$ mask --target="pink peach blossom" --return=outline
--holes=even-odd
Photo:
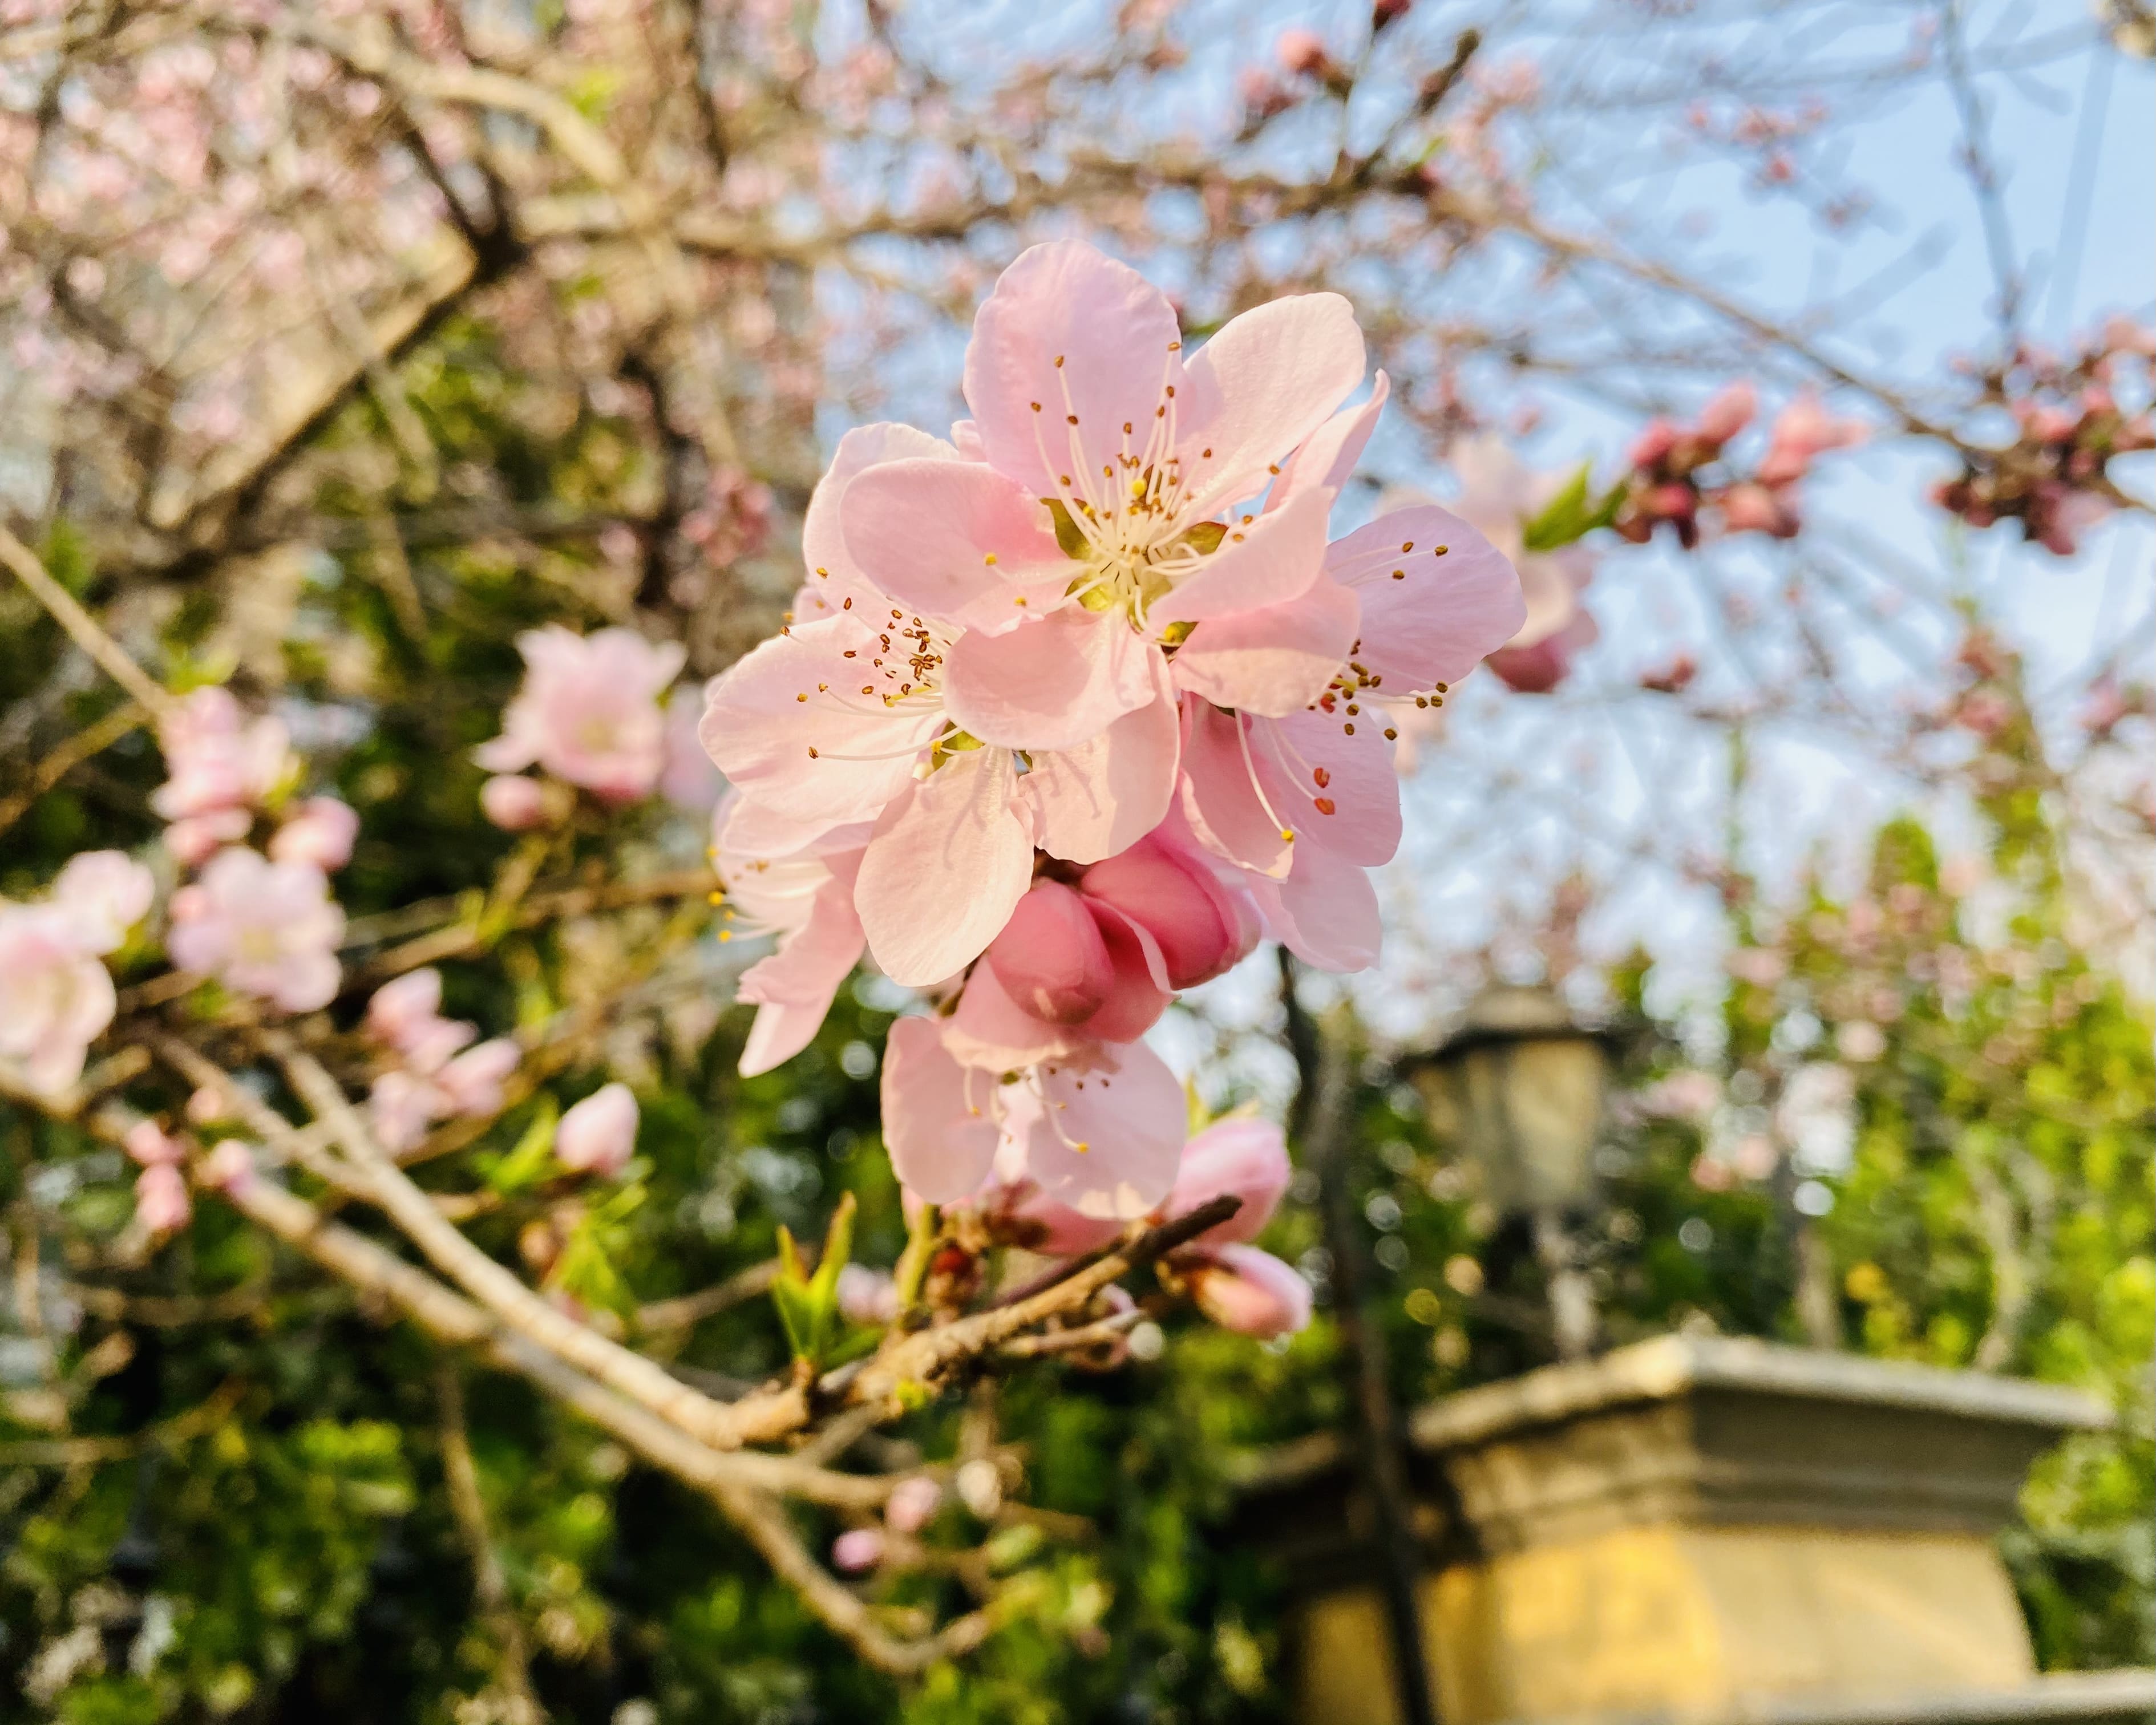
[[[850,1323],[864,1326],[882,1326],[893,1321],[899,1313],[898,1288],[891,1274],[855,1263],[848,1263],[840,1269],[835,1287],[835,1300],[839,1314]]]
[[[81,1075],[89,1045],[110,1024],[116,1007],[116,994],[106,968],[85,945],[81,921],[60,905],[0,905],[0,1056],[18,1063],[29,1086],[44,1093],[62,1091]]]
[[[397,1068],[377,1076],[371,1087],[368,1099],[369,1121],[375,1137],[383,1149],[394,1156],[418,1146],[425,1137],[429,1125],[444,1112],[438,1089],[421,1076]]]
[[[168,850],[184,867],[197,868],[222,848],[244,839],[252,829],[254,816],[250,809],[238,807],[185,817],[172,823],[166,829],[162,839]]]
[[[431,967],[413,971],[382,985],[370,998],[365,1021],[370,1033],[393,1046],[401,1049],[418,1038],[439,1015],[442,986],[440,973]]]
[[[546,816],[545,788],[531,778],[516,773],[491,776],[482,783],[480,798],[482,814],[490,823],[506,832],[526,831],[542,824]]]
[[[1235,1214],[1198,1237],[1191,1245],[1209,1246],[1251,1241],[1264,1230],[1286,1191],[1291,1174],[1284,1135],[1277,1123],[1255,1117],[1231,1117],[1218,1121],[1191,1137],[1184,1148],[1175,1184],[1162,1207],[1163,1217],[1177,1218],[1221,1195],[1232,1194],[1243,1201]]]
[[[617,1175],[626,1167],[633,1154],[639,1112],[634,1096],[626,1085],[615,1081],[572,1106],[562,1117],[557,1129],[554,1148],[555,1158],[566,1168],[608,1177]]]
[[[660,701],[685,660],[685,649],[675,643],[653,644],[625,629],[609,628],[584,638],[556,624],[517,637],[528,670],[525,683],[504,714],[504,733],[474,752],[479,765],[495,773],[514,773],[535,763],[555,777],[616,803],[633,801],[653,791],[665,764],[665,731]]]
[[[1787,485],[1804,476],[1820,454],[1861,444],[1869,433],[1861,421],[1838,418],[1825,412],[1816,390],[1803,390],[1786,405],[1771,429],[1769,449],[1755,471],[1755,478],[1768,487]]]
[[[771,1070],[806,1047],[819,1029],[839,988],[860,960],[865,940],[853,896],[866,834],[860,829],[837,829],[802,846],[797,832],[737,798],[721,804],[715,823],[714,861],[728,896],[728,937],[767,932],[777,936],[778,949],[742,973],[737,997],[759,1008],[739,1063],[744,1076]]]
[[[1281,31],[1275,44],[1275,59],[1283,69],[1292,74],[1313,74],[1322,73],[1330,63],[1322,37],[1307,28],[1292,28]]]
[[[1248,953],[1258,937],[1257,919],[1246,896],[1235,893],[1224,885],[1214,868],[1192,850],[1173,845],[1158,829],[1137,845],[1086,870],[1080,889],[1092,902],[1115,909],[1150,935],[1159,948],[1169,989],[1190,988],[1226,972]]]
[[[884,1558],[887,1541],[883,1531],[872,1526],[849,1529],[834,1540],[831,1553],[832,1566],[843,1573],[858,1573],[875,1568]]]
[[[924,1475],[912,1475],[895,1485],[884,1507],[886,1524],[895,1531],[908,1534],[917,1532],[931,1521],[943,1501],[942,1487],[933,1479]]]
[[[359,815],[346,803],[335,797],[318,796],[300,803],[270,839],[268,850],[273,862],[308,863],[328,874],[341,869],[349,861],[360,825]]]
[[[198,1180],[203,1187],[239,1195],[259,1178],[253,1148],[241,1140],[227,1138],[216,1144],[198,1168]]]
[[[258,807],[299,769],[283,722],[270,716],[246,721],[236,699],[223,687],[205,686],[189,692],[160,727],[159,737],[171,776],[151,797],[152,810],[171,823]]]
[[[116,850],[78,854],[65,864],[52,884],[51,903],[72,925],[83,951],[100,955],[116,951],[146,913],[155,896],[155,881],[148,870]]]
[[[222,851],[206,865],[198,880],[173,895],[168,949],[177,966],[214,976],[235,992],[265,998],[288,1012],[312,1010],[328,1004],[336,991],[341,973],[336,951],[346,925],[343,911],[332,901],[322,870],[308,863],[273,863],[253,850],[236,848]]]
[[[513,1039],[498,1038],[481,1042],[452,1058],[435,1076],[435,1084],[441,1091],[449,1113],[469,1117],[487,1117],[502,1111],[506,1081],[521,1063],[523,1050]]]
[[[185,1156],[185,1148],[182,1142],[166,1132],[156,1120],[146,1118],[136,1122],[124,1135],[122,1147],[129,1157],[142,1167],[180,1163]]]
[[[1026,1065],[1007,1084],[994,1071],[962,1064],[947,1045],[948,1028],[941,1021],[905,1017],[891,1031],[881,1076],[885,1135],[894,1167],[902,1183],[928,1203],[947,1204],[973,1198],[996,1173],[1004,1186],[1029,1178],[1045,1199],[1093,1220],[1127,1219],[1147,1214],[1171,1189],[1184,1135],[1181,1087],[1163,1062],[1142,1044],[1101,1045]]]
[[[192,1211],[185,1179],[176,1165],[161,1163],[145,1167],[136,1178],[135,1194],[136,1219],[152,1234],[168,1233],[186,1224]]]
[[[1697,434],[1702,441],[1718,447],[1733,439],[1751,422],[1757,411],[1757,390],[1748,381],[1739,379],[1724,387],[1703,406],[1697,423]]]
[[[1194,1301],[1207,1317],[1224,1328],[1264,1340],[1297,1332],[1307,1326],[1312,1309],[1310,1286],[1290,1265],[1253,1246],[1231,1244],[1210,1250],[1185,1268]]]

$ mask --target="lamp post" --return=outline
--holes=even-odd
[[[1528,1219],[1535,1249],[1547,1276],[1553,1332],[1560,1357],[1576,1359],[1592,1351],[1597,1324],[1591,1290],[1578,1265],[1564,1218],[1585,1205],[1594,1189],[1591,1156],[1608,1086],[1609,1061],[1602,1034],[1578,1024],[1559,1000],[1545,988],[1496,985],[1476,997],[1451,1036],[1412,1070],[1435,1127],[1463,1141],[1481,1170],[1486,1192],[1502,1211]]]

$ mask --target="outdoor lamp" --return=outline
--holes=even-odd
[[[1435,1127],[1458,1137],[1477,1162],[1489,1199],[1506,1212],[1535,1213],[1575,1209],[1586,1200],[1592,1186],[1591,1153],[1602,1114],[1608,1080],[1608,1061],[1601,1034],[1578,1024],[1556,996],[1543,988],[1498,985],[1476,997],[1454,1034],[1414,1070]]]

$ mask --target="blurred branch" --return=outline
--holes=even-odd
[[[7,565],[79,647],[129,694],[142,710],[162,722],[170,717],[176,704],[174,697],[154,681],[46,569],[36,555],[11,532],[0,526],[0,562]]]
[[[511,1596],[506,1577],[488,1526],[484,1499],[467,1431],[461,1365],[452,1358],[441,1360],[435,1373],[435,1392],[443,1472],[452,1512],[472,1561],[474,1592],[480,1611],[497,1642],[501,1656],[495,1679],[505,1693],[506,1725],[535,1725],[547,1717],[531,1690],[528,1653],[521,1619]]]
[[[150,715],[141,704],[130,700],[54,747],[36,763],[26,788],[0,801],[0,833],[8,829],[78,765],[105,750],[146,722]]]

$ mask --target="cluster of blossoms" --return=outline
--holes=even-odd
[[[1397,848],[1401,818],[1390,751],[1399,712],[1425,710],[1526,620],[1518,580],[1504,557],[1460,516],[1430,503],[1397,511],[1328,543],[1330,510],[1385,403],[1383,373],[1363,403],[1341,407],[1365,382],[1363,341],[1345,300],[1325,293],[1272,301],[1233,320],[1188,357],[1168,300],[1134,272],[1078,243],[1031,249],[1008,269],[978,315],[964,367],[969,418],[947,440],[898,424],[870,425],[844,438],[803,522],[808,575],[787,628],[712,684],[701,735],[733,789],[715,820],[715,860],[737,915],[778,935],[778,950],[745,973],[741,993],[760,1007],[742,1067],[763,1071],[805,1046],[865,949],[893,981],[927,992],[934,1010],[894,1025],[882,1076],[886,1139],[901,1182],[922,1203],[998,1209],[1010,1193],[1109,1228],[1155,1210],[1176,1188],[1186,1128],[1182,1086],[1141,1039],[1178,991],[1222,973],[1268,933],[1317,966],[1353,970],[1377,955],[1378,903],[1366,873]]]
[[[170,1133],[157,1121],[145,1117],[126,1132],[124,1149],[139,1168],[135,1190],[135,1216],[139,1225],[151,1235],[165,1235],[183,1226],[192,1215],[192,1202],[183,1168],[193,1147],[189,1140]],[[198,1160],[193,1176],[203,1187],[234,1191],[257,1177],[253,1152],[244,1142],[225,1137]]]
[[[603,803],[618,808],[645,798],[658,786],[668,767],[668,730],[660,701],[680,671],[686,649],[678,644],[653,644],[626,629],[609,628],[583,638],[557,624],[521,634],[516,642],[527,666],[526,680],[504,715],[502,734],[475,752],[477,762],[495,775],[482,788],[482,810],[496,826],[512,832],[539,825],[553,813],[544,783],[524,774],[533,765],[555,780],[589,791]]]
[[[1753,421],[1758,408],[1756,390],[1741,380],[1717,393],[1689,427],[1658,417],[1643,429],[1627,454],[1631,470],[1611,526],[1620,536],[1634,543],[1646,543],[1657,526],[1668,525],[1686,549],[1695,547],[1701,537],[1702,510],[1712,512],[1727,533],[1759,531],[1785,539],[1801,530],[1798,486],[1820,454],[1861,442],[1866,432],[1860,423],[1831,416],[1812,392],[1802,392],[1786,406],[1770,429],[1768,447],[1748,474],[1732,470],[1726,449]]]
[[[350,806],[333,797],[290,798],[303,769],[282,722],[272,716],[248,720],[228,690],[205,686],[187,695],[159,727],[169,778],[151,796],[151,806],[167,823],[164,844],[183,867],[199,868],[198,877],[172,896],[168,951],[177,966],[215,977],[234,992],[266,999],[289,1012],[319,1009],[334,997],[341,974],[336,951],[344,931],[344,915],[330,894],[327,876],[348,862],[360,822]],[[279,816],[263,852],[249,845],[259,822]]]
[[[490,1117],[502,1110],[505,1083],[519,1064],[521,1051],[514,1040],[498,1038],[475,1044],[478,1027],[468,1022],[440,1016],[440,973],[429,968],[410,973],[378,988],[369,1001],[365,1025],[368,1036],[382,1051],[385,1064],[371,1086],[368,1106],[375,1133],[393,1154],[417,1146],[434,1122],[453,1117]]]
[[[150,908],[156,890],[149,871],[116,850],[78,854],[62,869],[45,901],[32,903],[0,902],[0,1057],[17,1068],[27,1086],[43,1092],[63,1091],[80,1076],[89,1046],[113,1019],[117,996],[103,957],[121,947]]]
[[[2148,367],[2156,354],[2156,330],[2119,317],[2085,352],[2068,361],[2028,343],[2018,347],[2009,362],[1982,374],[1984,400],[2011,414],[2016,440],[2000,449],[1964,456],[1964,471],[1934,487],[1933,501],[1974,526],[1985,527],[2008,518],[2020,521],[2025,538],[2063,557],[2076,550],[2080,537],[2118,506],[2107,467],[2113,456],[2156,449],[2156,423],[2148,408]],[[2123,406],[2118,394],[2123,369],[2135,362],[2143,372],[2138,409]]]

